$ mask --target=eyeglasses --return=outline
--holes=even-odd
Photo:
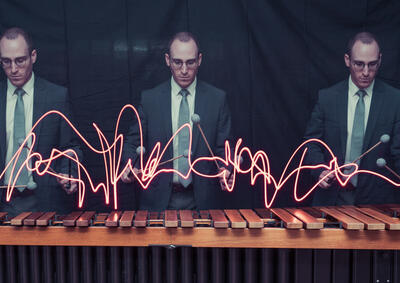
[[[366,65],[368,66],[368,70],[372,71],[376,71],[378,68],[380,64],[380,60],[376,60],[368,63],[369,64],[365,64],[365,62],[353,60],[351,60],[351,62],[353,66],[356,71],[363,71]]]
[[[190,59],[184,62],[180,59],[176,59],[172,58],[171,60],[171,64],[172,68],[177,69],[181,69],[183,67],[184,63],[188,69],[194,69],[198,66],[197,63],[197,58],[195,59]]]
[[[29,57],[30,56],[21,56],[23,57],[18,57],[13,60],[12,59],[6,58],[1,58],[0,61],[3,67],[6,68],[10,68],[12,66],[12,62],[14,61],[15,65],[19,67],[24,67]]]

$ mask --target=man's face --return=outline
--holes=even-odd
[[[374,79],[378,71],[381,61],[381,54],[378,45],[375,41],[369,44],[365,44],[360,41],[356,41],[352,49],[351,54],[345,54],[344,58],[346,66],[349,67],[351,78],[354,84],[360,89],[364,89],[370,86]]]
[[[195,78],[202,59],[202,54],[198,52],[198,48],[194,40],[191,40],[187,42],[182,42],[177,39],[173,41],[170,49],[170,53],[165,54],[165,60],[167,65],[170,69],[173,77],[176,83],[182,88],[186,88],[193,82]]]
[[[36,50],[34,50],[29,54],[27,43],[23,37],[19,35],[16,39],[8,39],[4,37],[0,41],[0,56],[2,64],[3,69],[6,75],[12,84],[17,87],[21,87],[31,78],[33,65],[36,61]]]

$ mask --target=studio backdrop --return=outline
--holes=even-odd
[[[395,0],[322,1],[318,0],[201,0],[134,0],[92,1],[45,0],[37,1],[1,0],[0,5],[0,33],[11,26],[19,26],[31,33],[39,57],[33,69],[37,75],[68,88],[78,129],[93,146],[99,147],[100,143],[92,123],[96,123],[105,134],[108,140],[112,141],[119,111],[126,103],[136,105],[141,91],[154,86],[170,78],[170,70],[165,66],[164,55],[168,40],[175,32],[187,30],[197,35],[203,55],[203,60],[198,77],[226,91],[232,115],[234,139],[243,138],[243,144],[253,151],[262,150],[268,154],[272,173],[278,180],[291,154],[302,141],[302,137],[320,88],[324,88],[348,77],[348,71],[344,64],[343,57],[348,39],[358,31],[365,30],[375,33],[380,41],[383,54],[383,61],[378,77],[396,87],[400,87],[400,2]],[[262,207],[264,203],[263,185],[261,179],[252,188],[249,175],[241,175],[233,193],[227,193],[223,201],[226,208]],[[84,163],[95,182],[105,181],[104,160],[83,145],[85,157]],[[274,206],[296,206],[293,196],[293,179],[279,191]],[[105,210],[113,208],[104,205],[104,197],[102,192],[95,194],[88,191],[83,209]],[[122,209],[129,207],[134,196],[127,187],[121,186],[120,200]],[[124,116],[121,126],[122,131],[128,127],[132,117]],[[304,178],[301,187],[305,190],[309,182]],[[310,204],[307,200],[300,205]]]

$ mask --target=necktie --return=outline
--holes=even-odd
[[[23,97],[25,92],[22,88],[17,88],[14,93],[17,95],[17,100],[14,113],[14,124],[13,145],[13,149],[14,155],[21,145],[20,144],[21,140],[22,141],[26,138],[25,117],[25,113]],[[16,185],[27,185],[29,180],[28,173],[26,167],[24,167],[17,179]],[[20,168],[22,164],[27,158],[27,149],[24,148],[21,152],[17,161],[14,173]],[[17,188],[22,192],[25,188]]]
[[[363,90],[360,90],[355,94],[359,96],[358,102],[357,102],[355,110],[353,126],[351,139],[350,154],[350,160],[352,161],[358,158],[361,154],[363,145],[365,124],[365,108],[364,97],[367,93]],[[358,175],[356,175],[349,180],[355,186],[357,186]],[[359,166],[360,161],[356,162]]]
[[[178,128],[184,124],[189,123],[190,115],[189,107],[187,99],[187,95],[190,93],[186,89],[182,89],[179,93],[182,97],[179,110]],[[178,142],[178,155],[183,155],[185,150],[188,150],[189,146],[189,133],[187,129],[185,129],[179,133]],[[182,174],[186,174],[189,169],[188,158],[178,158],[178,169]],[[179,176],[179,182],[186,188],[192,181],[192,177],[190,173],[188,180],[187,178],[186,180]]]

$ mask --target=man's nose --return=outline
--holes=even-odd
[[[370,71],[368,65],[365,65],[362,71],[362,73],[364,76],[368,76]]]
[[[186,63],[183,63],[181,70],[182,73],[186,74],[188,70],[187,65],[186,67]]]
[[[11,63],[11,71],[12,73],[16,73],[18,70],[18,68],[15,62],[13,60]]]

